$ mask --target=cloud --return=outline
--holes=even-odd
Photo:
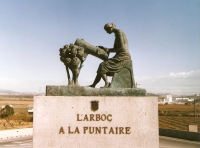
[[[172,72],[168,74],[170,75],[164,76],[157,76],[153,77],[145,76],[139,77],[135,76],[135,82],[137,82],[138,86],[138,88],[142,88],[146,89],[148,93],[164,93],[188,95],[200,94],[200,70],[196,71],[184,72],[174,73]],[[24,92],[45,92],[46,85],[67,85],[68,83],[66,78],[64,79],[57,79],[53,80],[47,79],[38,80],[38,79],[27,80],[17,79],[13,79],[5,77],[1,77],[3,78],[0,78],[0,89],[4,89],[13,91]],[[95,76],[93,79],[85,79],[85,77],[80,77],[79,80],[79,84],[82,86],[87,86],[91,84],[94,80]],[[103,86],[104,84],[103,80],[101,80],[97,87]],[[111,81],[111,79],[108,80]]]
[[[175,73],[171,72],[168,76],[147,77],[135,77],[136,82],[139,84],[138,87],[144,88],[148,91],[146,92],[157,93],[162,93],[181,94],[189,95],[200,94],[200,70],[196,70],[198,71],[183,72]]]
[[[13,85],[17,85],[18,83],[18,81],[14,79],[11,79],[6,77],[2,77],[1,79],[0,77],[0,88],[6,88]]]
[[[56,86],[63,85],[68,85],[68,81],[67,78],[63,79],[57,79],[53,80],[49,79],[41,80],[35,79],[29,80],[31,79],[14,79],[6,77],[2,77],[1,79],[0,77],[0,89],[7,90],[9,90],[17,92],[22,92],[39,93],[45,93],[46,89],[45,91],[47,85],[58,85]],[[94,78],[89,79],[85,79],[81,78],[79,80],[79,84],[82,86],[86,86],[91,85],[94,80]],[[99,88],[99,87],[104,85],[103,80],[101,80],[96,87]]]
[[[67,85],[67,80],[47,80],[49,79],[44,80],[40,80],[34,79],[30,80],[14,79],[5,77],[1,77],[3,78],[0,78],[0,89],[9,90],[19,92],[33,92],[37,93],[41,92],[44,93],[45,91],[46,85]]]
[[[200,70],[196,71],[184,72],[175,73],[171,72],[169,75],[169,76],[175,78],[173,77],[178,78],[200,78]]]

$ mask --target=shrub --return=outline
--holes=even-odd
[[[1,118],[4,118],[10,116],[14,114],[14,110],[11,106],[7,105],[5,107],[1,109]]]

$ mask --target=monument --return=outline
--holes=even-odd
[[[74,44],[66,45],[62,48],[60,48],[60,60],[64,63],[68,78],[68,85],[64,86],[46,86],[46,96],[40,96],[34,97],[34,121],[33,144],[33,148],[44,147],[56,147],[91,148],[95,147],[100,148],[159,148],[158,133],[158,118],[157,97],[147,97],[145,89],[136,88],[134,78],[131,58],[128,47],[128,42],[125,33],[119,29],[113,23],[109,23],[104,26],[105,31],[110,34],[115,33],[115,39],[113,48],[108,48],[101,46],[94,46],[81,39],[77,39]],[[83,63],[86,60],[88,53],[104,61],[97,68],[97,74],[92,84],[86,87],[80,86],[78,79]],[[104,85],[100,88],[95,88],[96,84],[102,79],[104,80]],[[109,54],[111,51],[116,53],[114,57],[109,58]],[[108,81],[107,76],[112,76],[112,82]],[[69,71],[70,69],[73,77],[71,78]]]

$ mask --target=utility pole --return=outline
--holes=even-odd
[[[137,86],[142,84],[138,84],[136,81],[136,88],[139,88]]]
[[[194,100],[194,122],[196,125],[196,107],[195,102],[196,104],[195,97]]]

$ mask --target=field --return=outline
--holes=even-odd
[[[189,124],[190,125],[195,124],[194,107],[194,105],[160,105],[158,106],[159,120],[159,126],[160,128],[171,129],[181,130],[188,131]],[[196,105],[196,124],[198,124],[200,125],[200,106],[198,105]],[[200,127],[199,125],[198,128],[198,132],[200,132]]]
[[[33,115],[29,115],[28,112],[28,105],[33,105],[33,96],[0,96],[0,107],[3,105],[10,105],[14,108],[15,114],[12,116],[5,118],[0,118],[0,130],[10,129],[17,128],[23,128],[32,127],[33,125]],[[194,105],[158,105],[159,125],[160,128],[171,129],[183,130],[188,131],[188,127],[190,124],[194,124],[195,120],[194,115]],[[200,106],[198,103],[196,106],[196,112],[197,116],[196,119],[196,123],[200,125]],[[199,125],[198,131],[200,132],[200,127]]]
[[[0,96],[0,107],[2,107],[2,105],[12,105],[13,108],[15,113],[13,116],[10,116],[6,118],[0,118],[0,130],[12,129],[25,128],[33,127],[33,115],[29,115],[28,112],[28,107],[29,105],[33,105],[33,96]]]

